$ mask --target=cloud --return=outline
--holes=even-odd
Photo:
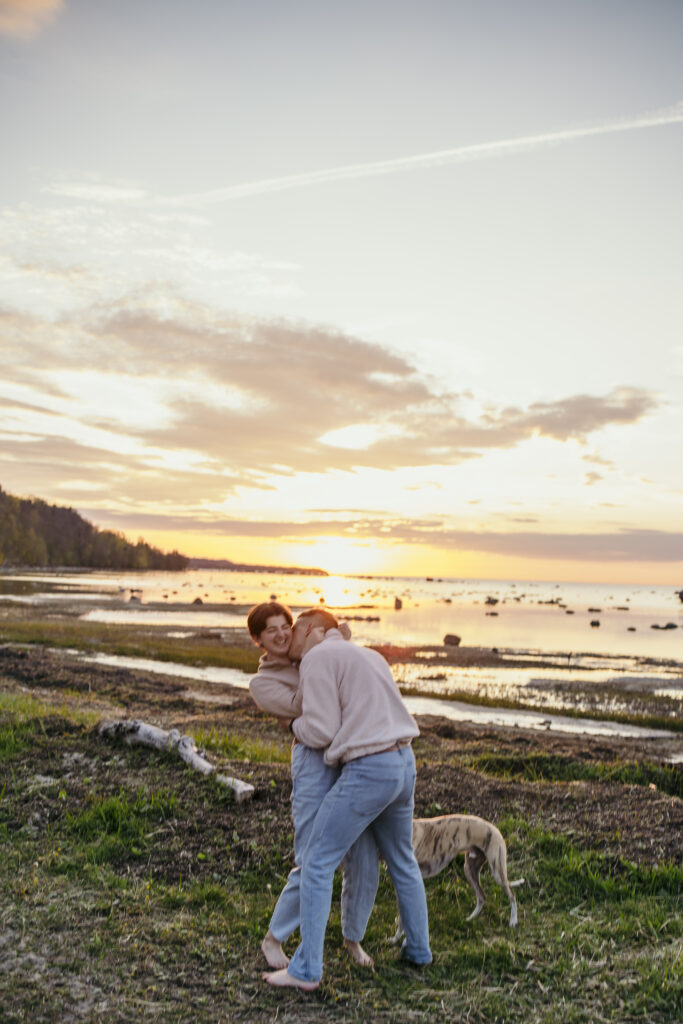
[[[99,185],[88,181],[89,201],[81,204],[71,202],[49,206],[26,204],[0,209],[0,298],[15,308],[52,317],[68,311],[88,309],[93,303],[117,302],[134,293],[137,305],[149,305],[155,295],[158,307],[165,296],[177,296],[179,280],[187,294],[209,295],[225,308],[241,303],[246,295],[280,299],[301,295],[300,266],[293,262],[270,258],[260,252],[236,250],[217,250],[209,238],[210,224],[205,215],[181,210],[163,210],[144,205],[133,208],[104,202],[106,194],[133,192],[135,187]]]
[[[239,316],[218,316],[205,308],[178,302],[167,316],[151,308],[131,308],[125,303],[92,308],[85,316],[49,323],[14,313],[5,315],[6,357],[2,389],[9,398],[78,421],[81,430],[108,432],[116,451],[139,449],[141,467],[149,461],[149,452],[188,452],[201,474],[203,465],[231,482],[268,485],[273,476],[302,472],[349,471],[364,467],[387,470],[409,467],[456,465],[489,451],[515,448],[535,437],[582,442],[605,427],[635,424],[658,408],[658,397],[644,389],[622,386],[603,396],[582,394],[532,404],[527,408],[512,406],[490,407],[474,418],[468,398],[425,377],[405,358],[380,346],[322,326]],[[328,436],[355,438],[348,448],[324,442]],[[87,443],[107,445],[106,437],[91,432]],[[144,416],[145,393],[155,415]],[[49,423],[32,427],[35,433],[55,428]],[[65,432],[78,440],[77,430]]]
[[[651,394],[641,389],[622,387],[614,389],[607,397],[584,395],[575,396],[552,403],[535,403],[531,405],[528,414],[520,416],[520,422],[525,422],[541,435],[563,441],[571,437],[585,437],[609,424],[623,424],[635,422],[654,409],[655,400]]]
[[[224,536],[290,540],[342,537],[359,540],[381,540],[399,545],[427,545],[460,552],[476,552],[528,559],[609,562],[683,562],[683,532],[626,528],[610,531],[586,533],[466,530],[451,526],[443,519],[403,519],[368,515],[364,513],[339,512],[335,518],[321,519],[315,517],[304,521],[262,521],[218,516],[168,515],[155,513],[118,515],[93,509],[83,513],[105,525],[116,528],[119,521],[128,529],[203,532]]]
[[[140,186],[123,185],[115,183],[92,181],[56,182],[44,187],[44,192],[66,198],[71,198],[89,202],[102,203],[140,201],[147,198],[147,193]]]
[[[344,166],[283,177],[260,180],[161,200],[170,205],[199,205],[219,203],[256,195],[345,180],[375,177],[478,160],[497,158],[592,137],[656,127],[683,122],[683,102],[674,106],[635,117],[612,120],[595,125],[561,130],[429,152],[408,157]]]
[[[97,503],[108,510],[123,509],[127,517],[141,506],[149,504],[161,510],[191,509],[192,516],[200,514],[203,503],[219,502],[238,485],[258,487],[260,481],[251,479],[248,474],[234,476],[218,467],[202,467],[192,470],[174,468],[151,455],[127,455],[80,443],[66,436],[31,436],[1,432],[0,437],[0,484],[8,491],[24,496],[47,497],[61,504]],[[20,486],[10,486],[7,480],[20,479]]]
[[[613,461],[602,456],[596,453],[590,453],[582,456],[582,460],[590,464],[609,469],[615,469]]]
[[[566,533],[491,533],[471,534],[460,531],[445,531],[442,541],[443,546],[523,558],[609,562],[672,562],[683,561],[683,533],[643,529],[625,529],[614,532],[570,534]]]
[[[385,469],[431,464],[451,466],[489,450],[515,447],[535,436],[582,441],[605,426],[635,423],[657,408],[657,397],[643,389],[620,387],[605,396],[579,395],[531,405],[528,409],[505,407],[488,411],[477,421],[463,415],[461,394],[441,391],[405,359],[383,348],[333,331],[304,324],[237,319],[205,325],[121,312],[101,323],[97,329],[113,358],[158,375],[182,372],[245,396],[241,407],[219,399],[220,391],[207,401],[199,391],[173,401],[173,425],[146,433],[146,443],[164,447],[183,446],[234,466],[252,466],[264,472],[346,470],[361,467]],[[322,440],[327,434],[364,426],[372,440],[365,448],[332,446]]]
[[[64,0],[0,0],[0,34],[29,38],[35,35],[55,18],[64,6]]]
[[[367,179],[476,161],[496,159],[573,142],[578,140],[683,123],[683,101],[669,107],[634,116],[613,119],[596,124],[443,149],[405,157],[341,166],[286,176],[264,179],[168,197],[153,196],[139,186],[126,183],[89,180],[55,182],[45,187],[45,192],[87,203],[147,205],[159,209],[208,206],[260,195],[350,180]],[[33,0],[36,8],[60,8],[62,0]],[[22,0],[0,0],[0,12],[4,3],[18,10],[23,6]]]

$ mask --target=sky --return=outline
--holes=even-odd
[[[6,492],[73,507],[96,525],[194,556],[264,564],[317,566],[340,573],[683,584],[683,202],[683,4],[678,0],[92,0],[0,0],[0,485]]]

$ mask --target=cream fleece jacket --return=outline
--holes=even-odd
[[[338,630],[332,629],[326,632],[324,640],[309,650],[302,659],[299,670],[302,707],[301,715],[293,722],[292,729],[297,739],[311,748],[326,748],[325,762],[334,765],[383,750],[397,742],[407,742],[419,734],[417,724],[406,708],[388,664],[379,653],[344,640]]]
[[[299,690],[299,669],[286,658],[279,658],[264,652],[260,659],[258,673],[251,680],[249,685],[251,696],[260,709],[278,717],[293,718],[299,715],[301,710],[301,700]]]

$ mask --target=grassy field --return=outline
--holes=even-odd
[[[264,964],[259,947],[275,899],[291,865],[287,744],[254,719],[251,734],[242,720],[193,730],[218,766],[257,785],[255,800],[238,806],[215,780],[198,777],[170,755],[108,744],[93,729],[100,714],[65,691],[27,693],[8,679],[0,683],[0,816],[1,872],[0,999],[2,1021],[13,1022],[245,1021],[418,1022],[603,1022],[675,1024],[683,1019],[681,857],[620,856],[618,837],[541,819],[532,810],[535,798],[557,797],[557,806],[568,806],[581,787],[595,785],[594,797],[640,808],[652,796],[681,808],[675,792],[681,774],[660,765],[624,765],[567,757],[522,758],[497,752],[493,739],[471,751],[427,734],[416,747],[420,777],[432,781],[417,793],[421,813],[442,813],[437,780],[458,769],[477,791],[530,794],[530,802],[513,805],[500,795],[498,824],[508,843],[510,877],[527,880],[517,892],[521,924],[509,930],[507,901],[485,870],[482,881],[489,900],[479,920],[467,922],[474,901],[458,863],[427,884],[434,964],[422,972],[404,966],[386,940],[394,929],[395,899],[384,870],[365,945],[377,962],[371,972],[351,965],[340,943],[338,884],[327,936],[324,982],[315,994],[271,991],[260,979]],[[640,812],[628,809],[622,817],[627,826],[648,833]]]
[[[87,653],[95,652],[128,657],[149,658],[167,662],[234,668],[250,673],[257,672],[260,651],[248,640],[245,631],[243,645],[225,644],[215,632],[198,633],[181,638],[169,637],[165,631],[133,626],[81,621],[77,619],[51,621],[32,618],[12,619],[5,617],[0,623],[0,640],[5,643],[23,644],[81,650]]]

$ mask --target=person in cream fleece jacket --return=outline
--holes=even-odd
[[[410,742],[420,731],[403,701],[386,661],[377,652],[345,641],[337,629],[334,617],[322,609],[312,609],[297,618],[288,656],[300,659],[301,715],[292,717],[290,728],[297,740],[313,749],[324,750],[324,761],[330,768],[340,766],[339,777],[320,804],[303,859],[300,886],[300,919],[301,941],[287,967],[262,976],[272,985],[314,990],[322,977],[324,936],[330,911],[334,870],[350,846],[367,829],[372,832],[394,885],[406,935],[402,953],[413,964],[424,965],[431,962],[426,899],[422,877],[412,847],[415,762]]]
[[[317,812],[324,797],[337,780],[340,771],[325,762],[322,750],[295,741],[292,750],[292,815],[295,829],[294,844],[295,864],[277,901],[261,949],[272,968],[285,968],[289,961],[281,946],[299,926],[301,863]],[[289,660],[288,652],[292,637],[292,614],[286,606],[271,601],[256,606],[250,610],[247,622],[251,638],[264,652],[260,659],[258,672],[250,682],[250,694],[260,709],[282,720],[289,721],[301,713],[301,698],[298,667]],[[374,903],[378,882],[378,853],[372,832],[360,836],[344,859],[341,901],[341,922],[345,945],[355,962],[362,966],[372,966],[373,960],[363,949],[361,944]]]

